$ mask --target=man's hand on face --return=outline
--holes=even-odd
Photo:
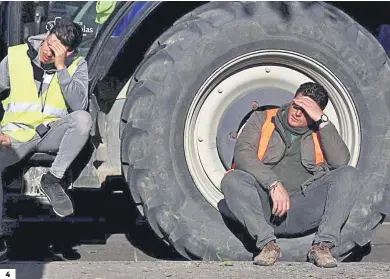
[[[273,187],[270,191],[270,195],[273,202],[273,205],[272,214],[281,217],[286,214],[286,213],[290,208],[290,200],[288,192],[285,189],[281,183],[279,183]]]
[[[293,100],[293,103],[301,107],[306,113],[313,121],[318,121],[324,113],[322,109],[320,107],[314,100],[307,96],[299,96]]]
[[[55,42],[51,44],[50,43],[49,47],[54,53],[55,55],[54,60],[57,70],[61,70],[61,69],[65,68],[65,60],[67,53],[67,48],[62,45],[62,44],[58,42]]]
[[[5,135],[2,133],[0,133],[0,144],[1,144],[0,146],[5,146],[9,147],[11,146],[11,142],[10,137]]]

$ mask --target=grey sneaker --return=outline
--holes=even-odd
[[[254,258],[254,263],[255,265],[268,266],[273,265],[279,258],[281,254],[281,250],[279,246],[274,242],[276,241],[270,241],[270,242],[266,244],[264,248],[261,251],[259,255]]]
[[[324,268],[332,268],[337,267],[337,261],[331,254],[330,249],[334,246],[330,243],[321,243],[319,244],[313,245],[309,251],[308,255],[309,261],[319,267]]]
[[[65,192],[61,184],[59,179],[54,176],[49,172],[42,176],[40,189],[43,194],[47,197],[52,206],[54,213],[60,217],[65,217],[73,214],[73,206],[71,201],[69,197]]]

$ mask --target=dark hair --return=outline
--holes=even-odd
[[[326,106],[328,102],[328,94],[324,87],[321,85],[317,83],[312,82],[308,82],[300,85],[300,86],[297,90],[295,96],[299,95],[297,94],[302,94],[303,96],[307,96],[314,100],[321,108],[321,109],[325,109]]]
[[[79,46],[82,41],[83,37],[82,27],[78,24],[68,20],[61,19],[53,26],[49,32],[49,35],[54,34],[60,40],[62,44],[69,48],[70,50],[74,50]]]

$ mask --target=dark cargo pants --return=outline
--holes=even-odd
[[[290,195],[290,209],[284,218],[272,216],[272,201],[267,191],[261,187],[254,177],[248,173],[238,170],[234,170],[225,175],[221,183],[221,188],[232,218],[239,222],[245,227],[252,238],[256,240],[256,245],[260,250],[270,241],[276,239],[276,236],[290,236],[299,235],[312,230],[317,229],[314,242],[330,242],[337,246],[342,225],[346,221],[353,206],[357,199],[361,186],[359,179],[359,174],[356,169],[350,166],[343,166],[331,172],[315,181],[305,190],[304,195],[300,192]]]

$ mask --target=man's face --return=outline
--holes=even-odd
[[[59,44],[67,49],[66,57],[67,56],[69,56],[72,52],[73,51],[69,51],[67,47],[63,45],[59,39],[57,38],[55,34],[50,34],[52,35],[47,36],[40,48],[40,59],[42,63],[46,64],[53,63],[55,58],[55,55],[53,49],[52,51],[52,46],[58,44]]]
[[[300,128],[307,127],[313,123],[313,121],[306,113],[303,109],[292,102],[291,102],[289,107],[288,110],[288,123],[291,127]],[[302,94],[298,94],[295,98],[303,96]]]

